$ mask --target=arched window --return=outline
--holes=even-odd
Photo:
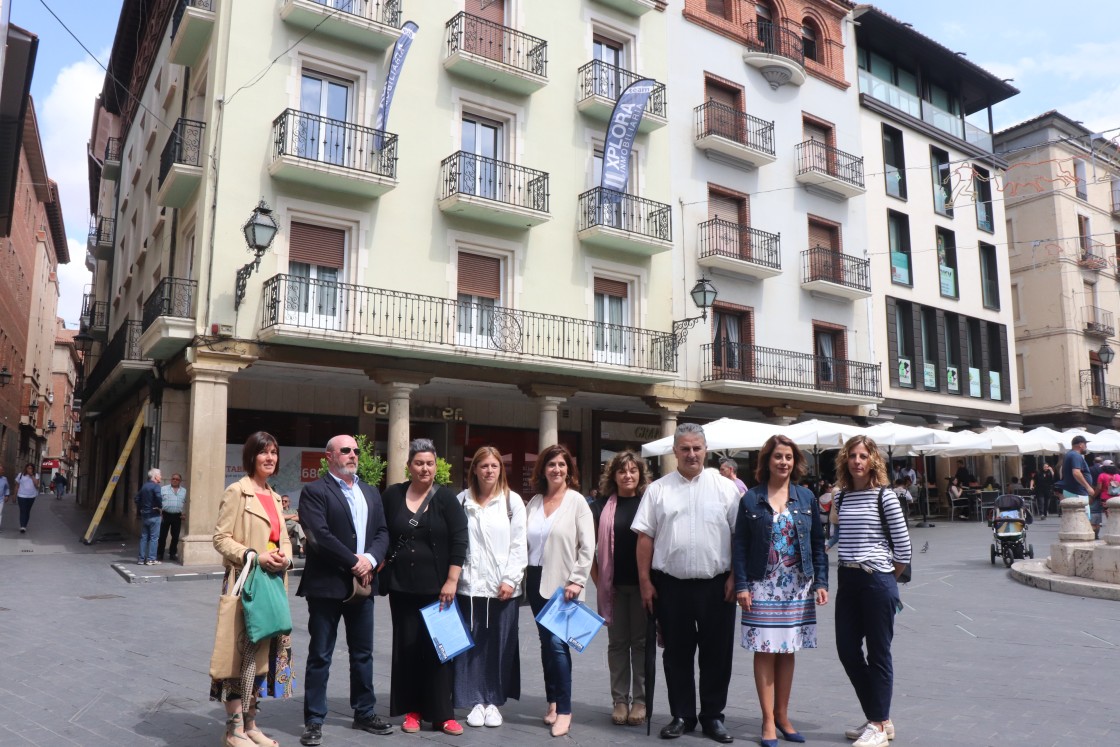
[[[802,50],[804,58],[819,62],[821,61],[820,55],[820,47],[818,42],[819,36],[816,25],[811,19],[806,18],[803,22],[802,31]]]

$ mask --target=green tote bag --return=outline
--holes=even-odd
[[[273,575],[261,568],[255,555],[248,561],[254,565],[241,591],[241,602],[243,609],[246,633],[250,641],[254,643],[282,634],[289,634],[292,629],[292,621],[289,604],[282,574]]]

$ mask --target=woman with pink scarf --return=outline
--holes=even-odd
[[[603,470],[599,485],[599,498],[593,506],[597,534],[596,555],[591,574],[596,584],[598,611],[608,624],[608,663],[613,701],[612,720],[615,725],[640,725],[646,720],[645,686],[645,657],[647,617],[643,608],[638,582],[636,555],[637,539],[631,527],[643,495],[650,481],[647,464],[637,453],[627,450],[618,453]]]

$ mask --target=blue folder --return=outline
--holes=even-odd
[[[445,663],[474,646],[474,642],[462,616],[458,605],[454,602],[440,610],[440,602],[436,601],[420,610],[433,644],[441,663]]]
[[[604,619],[582,602],[564,600],[564,587],[559,587],[536,617],[536,621],[562,640],[579,653],[582,653],[605,623]]]

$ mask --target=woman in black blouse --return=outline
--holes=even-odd
[[[410,443],[408,462],[410,481],[389,486],[383,496],[391,549],[381,573],[380,583],[388,590],[393,626],[393,642],[390,716],[405,715],[402,732],[418,732],[422,720],[431,721],[435,728],[452,735],[459,735],[464,731],[454,718],[452,699],[453,668],[450,662],[441,664],[429,637],[419,610],[437,601],[444,605],[454,604],[458,581],[469,543],[467,516],[452,490],[434,484],[437,457],[434,445],[429,439],[416,439]],[[426,508],[420,511],[430,492],[431,497]]]

